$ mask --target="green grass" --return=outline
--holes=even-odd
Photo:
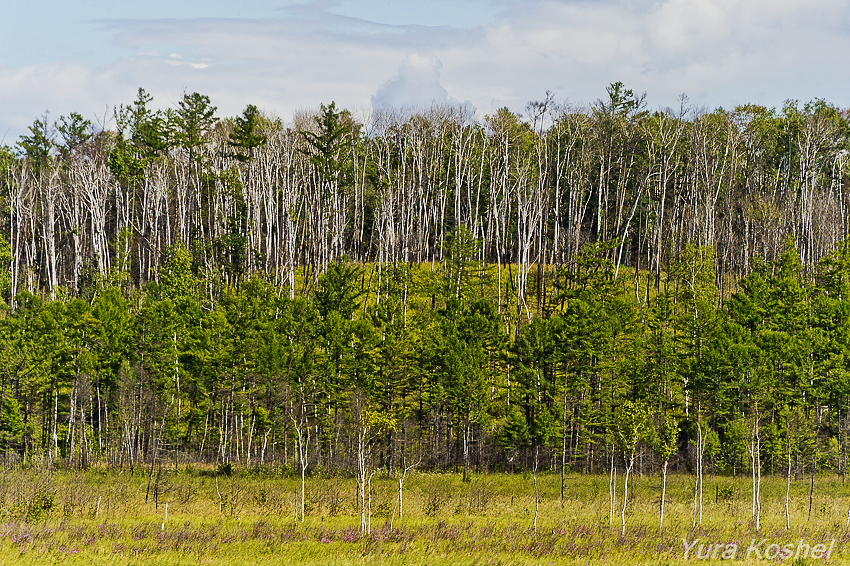
[[[739,559],[752,538],[785,544],[803,539],[815,543],[836,539],[832,562],[840,563],[850,556],[850,535],[845,526],[850,487],[834,476],[817,477],[811,520],[808,516],[808,482],[802,481],[792,484],[791,531],[785,529],[783,478],[764,478],[762,488],[762,526],[758,533],[751,518],[750,478],[705,478],[703,522],[693,529],[693,477],[670,476],[664,531],[658,531],[659,476],[636,477],[626,517],[626,535],[620,535],[620,499],[613,522],[609,518],[608,477],[568,475],[567,498],[561,506],[559,475],[541,475],[538,480],[541,498],[537,532],[532,529],[535,508],[531,476],[495,474],[476,477],[464,484],[456,474],[412,474],[405,483],[404,517],[397,517],[397,481],[384,477],[374,478],[372,534],[361,536],[355,501],[355,482],[345,478],[311,478],[308,483],[308,513],[306,522],[294,524],[299,481],[269,472],[218,477],[218,491],[211,471],[175,471],[161,477],[158,502],[147,496],[147,474],[96,470],[81,473],[10,469],[0,473],[0,564],[239,564],[357,565],[555,564],[681,564],[708,561],[684,560],[683,538],[715,543],[740,541]],[[738,563],[768,564],[767,560],[750,559]]]

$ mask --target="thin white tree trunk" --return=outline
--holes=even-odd
[[[786,530],[790,530],[790,523],[789,502],[790,496],[791,474],[792,461],[791,457],[790,444],[790,439],[789,437],[788,448],[788,455],[787,453],[788,464],[786,478],[786,491],[784,504],[785,510],[786,526]]]
[[[624,485],[623,506],[622,504],[621,517],[622,529],[621,534],[625,535],[626,524],[625,521],[625,513],[628,502],[628,485],[630,474],[633,468],[634,464],[634,454],[632,454],[629,460],[629,463],[626,470]]]
[[[662,486],[660,506],[660,515],[659,530],[663,530],[664,515],[666,492],[666,480],[667,474],[668,462],[669,461],[665,460],[662,467]]]

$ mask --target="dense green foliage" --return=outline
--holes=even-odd
[[[295,461],[303,473],[326,469],[356,473],[364,485],[372,467],[485,470],[653,468],[662,465],[729,472],[784,468],[790,459],[796,474],[827,468],[845,473],[850,359],[850,251],[846,195],[848,123],[845,113],[825,102],[789,103],[780,111],[751,105],[704,114],[687,109],[648,112],[643,99],[616,82],[603,99],[585,110],[558,105],[549,97],[530,104],[524,117],[503,109],[478,121],[464,108],[436,107],[421,113],[379,111],[362,123],[332,103],[283,125],[249,104],[240,117],[219,120],[209,96],[186,92],[173,110],[151,110],[152,98],[141,88],[133,104],[115,109],[116,131],[96,131],[82,115],[36,120],[16,148],[0,150],[0,183],[3,187],[0,292],[5,302],[0,327],[0,448],[26,458],[40,454],[79,468],[97,462],[120,466],[201,460],[229,467]]]
[[[121,284],[121,274],[92,288],[86,297],[48,300],[22,292],[0,322],[0,373],[3,449],[28,457],[40,453],[82,468],[97,461],[120,467],[175,460],[248,466],[276,462],[298,463],[297,427],[310,432],[305,456],[313,469],[356,471],[356,437],[377,413],[390,422],[374,440],[374,463],[391,470],[420,459],[423,469],[531,469],[536,454],[542,468],[593,471],[645,451],[638,464],[647,470],[668,459],[678,467],[696,465],[687,442],[703,432],[707,465],[717,473],[751,470],[751,442],[759,434],[762,467],[783,470],[790,451],[796,472],[827,469],[845,473],[849,391],[848,352],[850,247],[843,245],[810,270],[805,269],[791,240],[780,257],[769,262],[754,258],[751,271],[728,300],[720,300],[713,281],[713,250],[688,245],[655,292],[653,275],[617,270],[599,246],[588,246],[576,262],[558,270],[544,314],[527,323],[498,308],[492,270],[474,270],[457,285],[457,265],[386,269],[333,261],[306,297],[288,298],[273,284],[257,277],[224,289],[194,273],[194,256],[180,245],[167,251],[155,281],[140,290]]]

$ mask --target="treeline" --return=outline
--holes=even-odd
[[[16,147],[2,151],[0,178],[5,190],[2,291],[7,303],[0,326],[0,448],[12,457],[44,456],[71,466],[128,466],[195,461],[242,466],[287,464],[301,470],[355,471],[365,484],[371,466],[476,469],[608,469],[675,465],[688,470],[809,472],[846,469],[850,266],[844,194],[848,115],[823,101],[788,104],[779,112],[754,105],[705,113],[688,110],[648,112],[642,99],[618,83],[608,87],[607,98],[585,109],[557,105],[550,96],[529,104],[525,117],[502,110],[480,121],[463,108],[435,107],[425,112],[377,111],[364,123],[332,104],[285,125],[250,106],[234,119],[218,119],[208,96],[186,93],[174,109],[154,112],[143,89],[134,103],[115,109],[117,131],[96,131],[81,115],[37,120]]]
[[[155,280],[138,291],[119,273],[90,287],[82,297],[48,300],[22,291],[0,322],[0,449],[15,457],[43,456],[76,468],[100,463],[116,467],[195,462],[242,466],[286,464],[295,469],[366,473],[377,465],[393,472],[415,465],[424,469],[601,471],[623,464],[648,471],[668,462],[683,471],[812,473],[827,470],[845,474],[850,388],[850,242],[843,242],[811,269],[804,266],[791,239],[776,260],[751,259],[751,270],[728,300],[719,300],[713,248],[689,243],[669,266],[656,292],[654,273],[625,271],[604,256],[619,244],[589,244],[555,277],[544,314],[525,323],[498,309],[495,268],[475,260],[479,244],[465,229],[450,233],[445,263],[434,265],[360,266],[340,260],[330,263],[307,298],[289,298],[274,282],[256,277],[217,291],[193,272],[194,257],[180,244],[168,249]]]
[[[443,262],[447,234],[464,225],[479,244],[478,260],[512,268],[501,301],[530,318],[529,297],[543,303],[545,276],[573,260],[585,243],[618,242],[606,254],[619,267],[624,265],[660,274],[690,241],[716,249],[717,283],[726,295],[736,279],[747,273],[750,256],[774,259],[789,235],[797,242],[802,262],[810,266],[848,236],[846,184],[848,113],[821,100],[801,105],[791,100],[780,110],[751,105],[705,113],[682,104],[677,110],[648,111],[644,99],[617,82],[609,87],[605,98],[585,108],[559,104],[549,94],[519,115],[504,109],[480,119],[465,107],[435,106],[425,111],[377,110],[361,121],[333,104],[296,115],[289,124],[265,116],[251,104],[239,117],[220,119],[207,95],[185,93],[173,110],[153,111],[150,96],[141,88],[134,103],[114,109],[115,130],[99,130],[80,114],[36,120],[14,148],[0,150],[0,181],[6,198],[1,230],[9,242],[11,282],[4,294],[11,305],[18,292],[78,295],[94,279],[115,268],[126,271],[137,289],[155,277],[165,250],[179,243],[192,253],[195,273],[227,285],[259,274],[294,295],[297,269],[305,269],[313,285],[329,263],[344,255],[354,261],[385,264]]]

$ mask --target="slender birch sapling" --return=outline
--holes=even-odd
[[[663,529],[667,471],[670,458],[676,454],[678,438],[678,424],[673,414],[668,412],[661,417],[663,419],[657,431],[652,443],[653,452],[662,460],[662,481],[660,505],[660,509],[659,530]]]
[[[625,513],[628,502],[628,481],[633,469],[636,455],[641,443],[648,439],[650,428],[648,407],[641,401],[626,401],[619,407],[615,435],[615,440],[618,446],[623,452],[626,465],[626,473],[624,483],[623,504],[621,514],[622,534],[625,534]]]

